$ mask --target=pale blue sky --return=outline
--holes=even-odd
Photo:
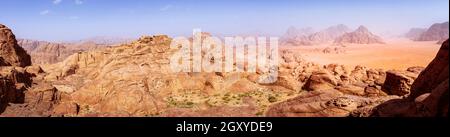
[[[376,33],[391,33],[398,34],[403,33],[412,27],[427,27],[434,23],[449,21],[449,0],[443,0],[207,0],[71,0],[2,0],[2,8],[0,8],[0,22],[12,28],[17,37],[53,41],[75,40],[98,36],[136,37],[145,34],[167,34],[173,36],[190,35],[193,28],[200,28],[205,31],[226,35],[244,34],[257,32],[273,36],[282,35],[289,26],[302,27],[313,27],[316,31],[335,24],[345,24],[355,29],[358,25],[365,25]]]

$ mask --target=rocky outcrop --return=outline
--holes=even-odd
[[[5,110],[9,103],[14,102],[21,102],[22,99],[23,101],[23,94],[22,94],[19,92],[17,92],[15,84],[11,79],[0,77],[0,114]]]
[[[396,95],[401,96],[408,95],[410,92],[411,86],[418,75],[418,73],[415,73],[407,71],[402,71],[392,70],[386,72],[386,79],[384,84],[383,85],[382,90],[386,91],[388,94],[392,95]]]
[[[297,97],[275,105],[270,108],[267,112],[266,115],[270,117],[327,117],[348,116],[351,111],[355,110],[358,106],[357,103],[343,96],[345,95],[335,90],[325,90],[323,91],[318,91],[304,94]]]
[[[419,41],[436,41],[445,40],[449,38],[449,22],[446,22],[442,23],[438,23],[434,24],[419,36],[416,40]]]
[[[272,117],[346,117],[353,116],[357,117],[362,116],[368,116],[360,109],[376,105],[394,97],[374,98],[366,98],[357,96],[349,95],[344,94],[336,90],[323,90],[321,91],[316,91],[305,93],[296,97],[280,103],[275,104],[268,109],[265,116]]]
[[[24,93],[27,88],[31,86],[32,82],[31,78],[32,76],[24,67],[31,65],[30,56],[26,53],[24,49],[17,45],[17,42],[14,35],[10,29],[5,26],[0,24],[0,115],[9,105],[9,103],[22,103],[24,100]]]
[[[342,45],[343,44],[383,44],[385,43],[380,37],[375,35],[369,31],[366,27],[362,26],[361,25],[358,29],[352,32],[344,34],[341,36],[335,39],[334,43]]]
[[[449,65],[448,60],[449,62],[449,58],[448,54],[449,50],[449,45],[448,40],[443,43],[443,44],[436,56],[434,60],[426,67],[413,84],[412,86],[410,98],[415,98],[423,94],[427,93],[431,93],[431,91],[447,80],[449,75],[448,69]]]
[[[443,44],[436,57],[420,74],[414,82],[411,87],[411,92],[409,96],[405,99],[390,100],[376,107],[374,112],[371,116],[377,116],[390,117],[394,116],[411,117],[421,117],[448,116],[449,98],[449,53],[449,49],[448,40],[443,43]]]
[[[306,83],[303,87],[303,89],[310,91],[316,91],[332,89],[338,84],[337,80],[335,79],[333,75],[329,74],[331,73],[325,70],[323,70],[321,71],[313,72],[313,73],[307,81]]]
[[[23,67],[31,65],[31,59],[30,57],[24,49],[17,44],[17,39],[16,41],[15,36],[9,28],[1,24],[0,25],[0,65],[5,66],[14,66]]]

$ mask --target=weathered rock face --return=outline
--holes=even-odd
[[[414,73],[407,71],[398,71],[392,70],[386,72],[386,79],[384,84],[383,85],[382,90],[386,91],[388,94],[392,95],[396,95],[401,96],[408,95],[410,92],[411,86],[418,75],[418,73]]]
[[[24,49],[18,45],[14,35],[11,30],[7,27],[1,24],[0,25],[0,65],[5,66],[14,66],[23,67],[31,65],[31,59],[30,57]]]
[[[2,113],[8,105],[8,103],[13,102],[18,102],[16,101],[20,98],[23,98],[23,95],[21,95],[17,92],[15,87],[14,82],[9,79],[1,77],[0,78],[0,113]]]
[[[416,80],[412,86],[411,92],[412,92],[411,96],[409,97],[414,98],[415,98],[425,93],[430,93],[430,91],[436,87],[448,78],[448,68],[449,64],[448,62],[449,58],[448,53],[449,49],[448,40],[443,43],[443,44],[436,56],[434,60],[426,67]]]
[[[10,29],[5,26],[0,24],[0,114],[5,110],[9,103],[22,103],[24,100],[24,92],[27,88],[31,86],[31,74],[26,71],[23,67],[31,65],[30,56],[18,45],[14,35]]]
[[[335,90],[324,90],[322,91],[318,91],[304,94],[297,97],[281,103],[277,104],[272,107],[267,111],[266,115],[270,117],[327,117],[348,116],[351,111],[357,109],[357,103],[342,96],[345,95]]]
[[[338,84],[336,79],[327,71],[323,70],[323,71],[314,72],[310,77],[306,83],[303,87],[303,89],[311,91],[315,91],[333,89]]]
[[[373,34],[365,27],[364,26],[360,26],[358,29],[353,32],[347,33],[335,39],[334,43],[337,44],[384,44],[384,42],[380,37]]]
[[[171,39],[166,36],[145,36],[134,42],[120,46],[84,52],[77,53],[58,63],[42,67],[46,73],[43,79],[44,83],[51,83],[48,89],[56,89],[56,95],[61,96],[61,99],[38,104],[46,109],[38,110],[45,116],[49,115],[55,116],[153,116],[191,115],[200,112],[209,113],[204,115],[213,116],[220,114],[231,116],[244,116],[243,112],[248,112],[245,116],[253,116],[262,115],[268,104],[278,101],[301,91],[301,83],[287,73],[283,72],[276,83],[263,85],[258,83],[253,76],[259,79],[259,74],[255,73],[171,73],[169,58],[177,49],[169,49]],[[24,107],[20,110],[32,110],[32,109]],[[177,113],[181,110],[185,111],[185,114]],[[14,112],[12,108],[7,114]],[[33,93],[34,87],[28,93]],[[23,113],[23,115],[30,115],[30,113]],[[39,70],[30,69],[30,72]],[[248,111],[242,109],[253,109]]]
[[[416,40],[419,41],[436,41],[445,40],[449,38],[449,22],[446,22],[442,23],[438,23],[434,24],[419,36]]]
[[[414,82],[411,87],[411,93],[406,99],[394,100],[389,101],[377,106],[372,116],[401,116],[418,117],[425,116],[429,117],[438,116],[448,116],[449,98],[449,55],[448,57],[449,49],[448,40],[443,43],[443,44],[436,57],[418,77]]]
[[[344,94],[336,90],[324,90],[320,91],[315,91],[303,94],[299,96],[280,103],[274,105],[270,107],[266,113],[266,116],[273,117],[337,117],[360,116],[368,116],[362,113],[364,112],[357,108],[363,108],[372,106],[380,103],[390,98],[389,97],[383,98],[366,98],[357,96],[349,95]]]

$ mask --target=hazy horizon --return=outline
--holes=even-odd
[[[121,1],[99,0],[6,0],[2,2],[5,8],[0,9],[0,23],[6,25],[12,29],[18,38],[22,38],[51,41],[71,41],[100,36],[123,37],[131,38],[146,34],[166,34],[172,36],[190,36],[193,28],[200,28],[204,31],[222,35],[236,35],[257,33],[266,35],[277,36],[284,34],[289,27],[293,26],[298,28],[311,27],[316,31],[338,24],[344,24],[355,30],[360,25],[364,25],[376,34],[391,35],[398,35],[406,32],[411,28],[426,28],[435,23],[441,23],[449,20],[449,0],[379,0],[375,1],[363,0],[347,0],[343,1],[329,0],[293,0],[270,1],[266,0],[254,1],[250,0],[244,1],[231,0],[227,1],[175,0],[164,1],[132,0]]]

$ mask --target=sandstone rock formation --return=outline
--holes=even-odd
[[[372,98],[366,98],[357,96],[349,95],[344,94],[336,90],[324,90],[320,91],[315,91],[303,94],[299,96],[277,104],[269,108],[270,109],[266,112],[266,116],[273,117],[341,117],[356,116],[367,115],[356,112],[358,108],[362,108],[366,106],[370,106],[378,104],[391,98],[388,97],[376,99]]]
[[[420,72],[419,73],[415,73],[407,71],[400,71],[392,70],[386,72],[386,79],[384,84],[383,85],[382,89],[391,95],[396,95],[401,96],[408,95],[410,92],[411,86],[417,77]]]
[[[337,44],[384,44],[384,42],[380,37],[375,35],[369,31],[366,27],[362,26],[361,25],[358,29],[352,32],[344,34],[341,36],[335,39],[334,43]]]
[[[186,116],[207,112],[206,116],[243,116],[244,111],[246,116],[255,116],[262,115],[268,104],[284,99],[300,91],[300,83],[287,74],[280,75],[280,81],[272,84],[262,85],[250,79],[253,74],[243,73],[172,73],[169,64],[169,58],[177,49],[169,49],[171,38],[164,36],[145,36],[129,44],[86,52],[80,52],[73,55],[61,62],[43,67],[44,73],[35,78],[36,85],[25,92],[25,103],[8,107],[2,115],[11,116],[33,116],[37,115],[46,116],[171,116],[175,114],[182,116],[178,111],[184,111]],[[42,96],[39,94],[55,96],[55,98],[48,97],[45,101],[36,101],[35,96]]]
[[[438,23],[434,24],[419,36],[416,40],[419,41],[436,41],[445,40],[449,38],[449,22],[446,22],[442,23]]]
[[[5,66],[14,66],[23,67],[31,65],[31,61],[30,57],[25,50],[18,45],[14,35],[11,30],[7,27],[1,24],[0,25],[0,65]]]
[[[14,35],[10,29],[5,26],[0,24],[0,112],[1,114],[10,103],[20,103],[24,101],[24,92],[27,88],[31,86],[31,74],[26,71],[25,67],[31,65],[30,56],[18,45]]]

